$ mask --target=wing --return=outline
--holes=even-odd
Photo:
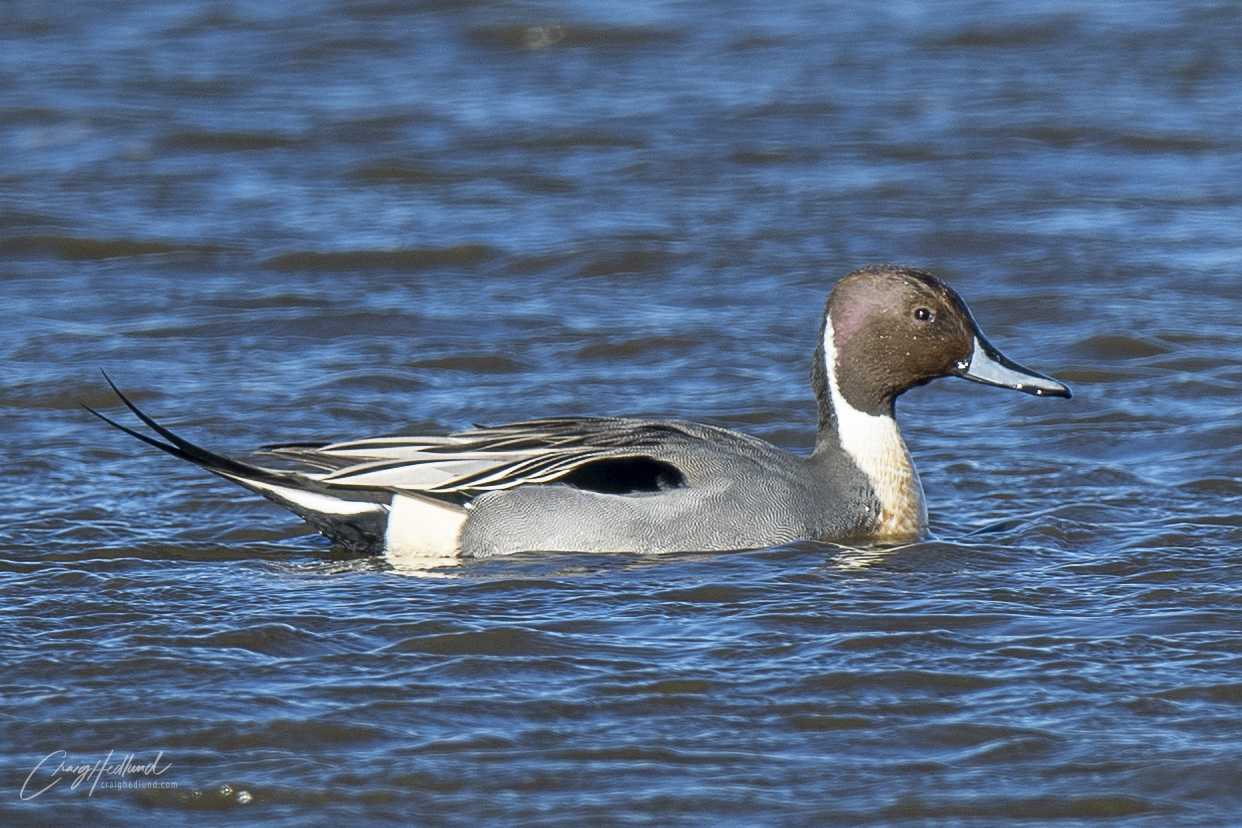
[[[559,418],[528,421],[493,427],[480,427],[442,437],[388,437],[315,446],[303,444],[268,447],[263,454],[292,460],[319,471],[315,478],[324,485],[413,491],[462,503],[486,492],[555,481],[599,491],[618,493],[659,490],[686,484],[686,474],[676,460],[686,445],[702,439],[680,422],[616,418]]]

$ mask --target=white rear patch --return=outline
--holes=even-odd
[[[457,562],[461,530],[468,513],[464,508],[452,504],[439,502],[429,498],[396,494],[391,502],[385,538],[385,556],[394,566],[422,569],[432,565]]]
[[[874,517],[873,530],[877,540],[907,540],[918,537],[926,530],[927,516],[922,487],[894,418],[886,415],[870,415],[851,406],[841,394],[836,373],[837,357],[831,316],[826,321],[824,340],[825,359],[828,383],[837,422],[838,436],[841,446],[867,476],[880,503],[880,513]]]

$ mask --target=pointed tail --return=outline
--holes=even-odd
[[[105,379],[124,405],[162,440],[122,424],[88,406],[82,407],[106,423],[147,444],[253,491],[297,514],[317,530],[352,551],[375,553],[382,552],[392,490],[350,487],[346,490],[321,483],[312,475],[266,468],[241,461],[207,450],[175,434],[142,411],[117,386],[105,372]]]

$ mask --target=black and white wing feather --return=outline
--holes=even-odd
[[[557,418],[521,422],[495,427],[480,427],[442,437],[389,437],[316,446],[300,445],[270,447],[263,453],[295,461],[322,472],[315,479],[332,486],[392,489],[465,502],[486,492],[534,484],[558,482],[617,493],[665,488],[683,483],[683,473],[662,454],[667,442],[690,437],[672,424],[613,418]]]

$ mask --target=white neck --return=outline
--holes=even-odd
[[[879,512],[873,519],[873,534],[877,540],[908,540],[922,535],[926,528],[927,518],[922,487],[894,418],[887,415],[872,415],[852,407],[841,394],[837,374],[837,352],[830,315],[826,320],[823,345],[828,387],[835,415],[838,439],[842,448],[866,475],[879,502]]]

